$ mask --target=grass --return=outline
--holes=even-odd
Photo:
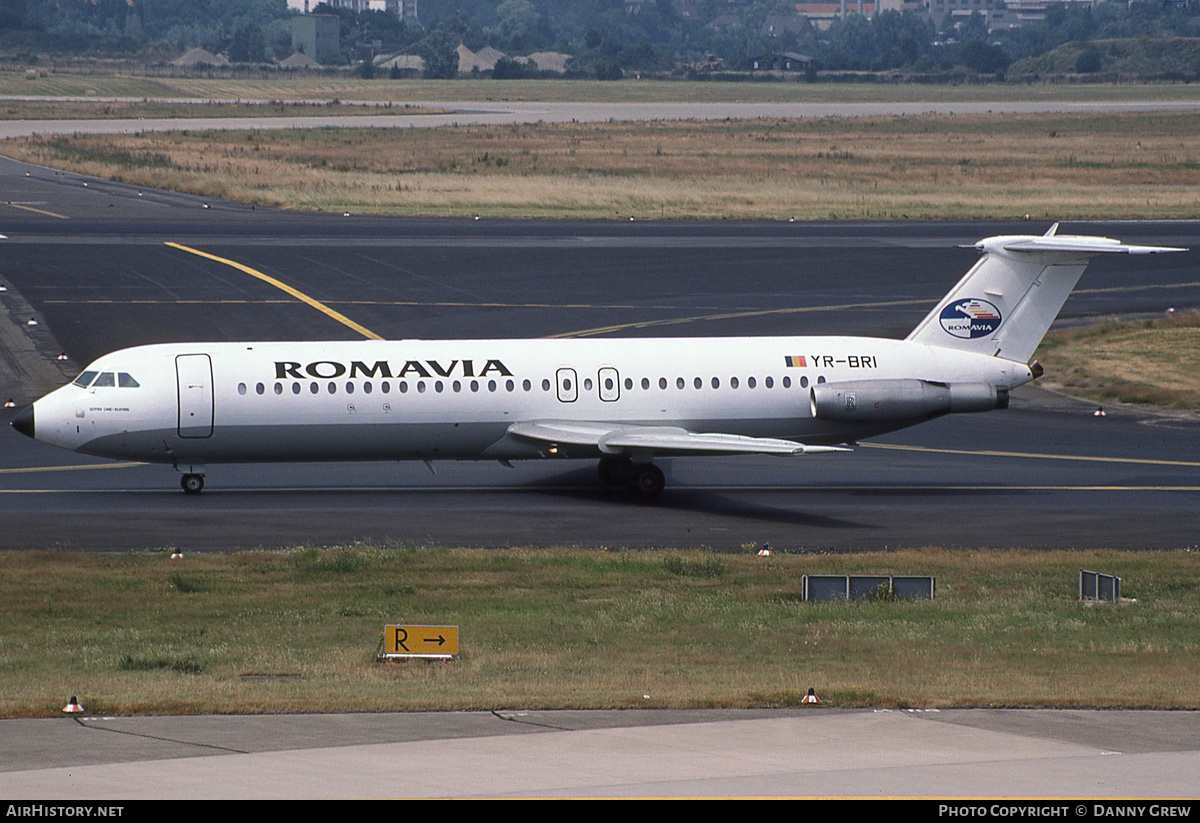
[[[0,72],[0,96],[25,96],[291,100],[361,100],[407,102],[449,101],[668,102],[933,102],[1056,100],[1068,101],[1149,100],[1195,100],[1200,94],[1197,84],[1142,83],[1112,84],[989,83],[953,84],[751,82],[696,82],[629,79],[617,82],[586,80],[502,80],[480,79],[424,80],[359,79],[350,72],[198,72],[191,76],[176,74],[126,73],[93,64],[41,66],[38,79],[27,79],[25,68]]]
[[[879,117],[695,122],[550,124],[424,129],[304,129],[281,131],[178,132],[165,134],[45,136],[6,141],[3,153],[27,161],[133,183],[270,206],[309,210],[425,215],[600,218],[819,219],[957,219],[1033,217],[1041,219],[1190,218],[1200,215],[1200,114],[1108,115],[1010,115]]]
[[[730,707],[795,705],[811,685],[828,705],[906,707],[1015,706],[1200,708],[1200,584],[1190,552],[1156,553],[916,550],[852,555],[775,555],[559,550],[465,550],[361,546],[187,556],[174,562],[163,554],[106,555],[29,552],[0,554],[0,593],[6,617],[0,627],[0,717],[54,716],[72,693],[93,713],[292,712],[581,707]],[[798,599],[802,573],[932,573],[939,579],[937,600],[809,604]],[[459,625],[462,657],[451,664],[379,664],[374,659],[387,622]],[[1118,574],[1134,604],[1086,608],[1074,602],[1080,566]]]
[[[1144,405],[1196,412],[1200,410],[1200,313],[1182,313],[1158,319],[1124,322],[1110,320],[1088,328],[1053,331],[1045,338],[1036,355],[1047,371],[1041,383],[1069,394],[1097,401]]]

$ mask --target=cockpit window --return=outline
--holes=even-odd
[[[140,385],[129,373],[118,373],[118,383],[119,387],[128,387],[133,388],[140,387]]]
[[[83,388],[87,388],[95,378],[98,372],[94,370],[89,371],[85,371],[78,376],[73,383],[75,385]]]
[[[92,385],[92,387],[111,387],[115,386],[115,374],[111,372],[102,372]]]

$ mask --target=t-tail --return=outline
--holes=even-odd
[[[996,356],[1023,363],[1028,362],[1093,256],[1107,253],[1144,254],[1185,251],[1181,248],[1129,245],[1107,237],[1057,235],[1057,222],[1042,236],[997,236],[981,240],[973,246],[984,255],[925,319],[906,337],[908,341]]]

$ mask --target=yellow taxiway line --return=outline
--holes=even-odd
[[[281,290],[369,339],[380,340],[385,339],[312,297],[277,279],[243,264],[173,242],[166,242],[167,246],[225,264],[271,285]]]
[[[69,219],[67,216],[49,211],[23,205],[7,202],[5,205],[16,208],[60,219]]]
[[[0,468],[0,475],[46,472],[75,471],[82,470],[130,468],[148,464],[141,462],[122,462],[120,463],[54,466],[11,468]]]
[[[860,447],[902,451],[979,456],[1095,462],[1186,467],[1200,467],[1200,462],[1139,458],[1055,454],[985,450],[969,450],[925,447],[893,444],[869,443],[858,443]]]

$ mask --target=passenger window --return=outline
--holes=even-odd
[[[542,384],[542,391],[550,391],[550,381],[547,379],[543,379]]]
[[[694,385],[695,389],[701,389],[703,384],[703,380],[699,377],[694,378]]]
[[[311,394],[315,395],[319,393],[319,388],[318,384],[314,381],[315,382],[310,383],[310,390]]]
[[[102,372],[93,384],[93,387],[111,387],[115,386],[115,374],[111,372]]]
[[[739,387],[739,379],[735,376],[730,379],[730,384],[731,388],[736,389]]]
[[[274,385],[274,393],[277,395],[282,395],[283,391],[283,387],[281,383],[277,382]]]
[[[526,379],[522,381],[522,387],[525,392],[529,392],[532,388],[530,380]]]
[[[659,386],[660,390],[665,390],[668,384],[666,378],[660,377],[659,382]]]
[[[461,381],[455,380],[452,385],[453,391],[457,393],[461,392],[462,386]]]
[[[643,377],[641,381],[641,388],[644,390],[648,390],[650,387],[650,382],[648,378]]]
[[[257,383],[256,388],[256,393],[260,396],[264,394],[265,390],[265,386],[261,383]]]
[[[364,393],[368,394],[372,393],[373,389],[372,382],[368,381],[364,383],[363,389]]]
[[[782,381],[784,388],[791,388],[791,380],[790,376],[785,376]]]
[[[136,388],[141,386],[129,373],[118,373],[118,383],[119,387]]]
[[[773,378],[769,376],[764,379],[764,384],[767,389],[773,388]]]
[[[79,375],[73,383],[77,386],[87,388],[95,378],[98,372],[93,370],[94,371],[85,371]]]
[[[800,380],[800,386],[803,388],[807,388],[809,384],[809,380],[808,380],[807,376],[802,376]]]
[[[756,387],[756,379],[753,377],[749,377],[747,380],[747,384],[748,388],[753,389]]]
[[[679,377],[676,382],[677,389],[683,390],[685,386],[685,382],[683,378]]]
[[[711,384],[713,389],[720,389],[720,380],[716,377],[712,377]]]
[[[352,382],[348,381],[345,386],[345,390],[347,394],[354,394],[354,385]]]
[[[238,394],[244,396],[247,392],[247,387],[245,383],[239,383],[237,387]]]
[[[511,392],[515,390],[515,385],[514,380],[508,379],[505,384],[506,391]]]
[[[292,382],[292,392],[296,395],[300,394],[301,390],[301,385],[297,382]]]

